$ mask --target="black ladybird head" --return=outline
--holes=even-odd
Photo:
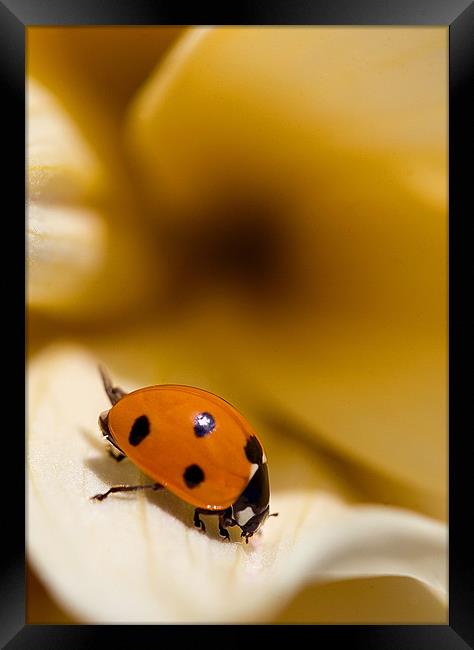
[[[233,517],[240,527],[242,531],[242,536],[247,538],[251,536],[262,526],[269,514],[269,484],[267,464],[263,463],[255,472],[251,480],[241,495],[233,505]]]
[[[269,516],[269,505],[260,513],[255,515],[248,520],[241,528],[242,532],[240,537],[245,537],[246,541],[256,532],[258,531]]]
[[[99,416],[99,418],[98,422],[102,433],[104,437],[107,437],[111,435],[111,434],[108,423],[109,410],[102,412]]]

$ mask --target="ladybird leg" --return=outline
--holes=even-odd
[[[219,524],[224,528],[232,527],[236,526],[240,526],[236,520],[233,516],[233,511],[232,506],[223,511],[219,519]],[[224,536],[228,537],[225,534]]]
[[[227,523],[225,522],[229,521],[225,518],[225,511],[224,513],[219,515],[219,534],[225,539],[226,539],[230,541],[230,536],[228,531],[226,527]]]
[[[108,454],[117,462],[119,462],[126,458],[126,455],[121,452],[118,453],[116,452],[111,448],[108,449]]]
[[[114,440],[109,433],[103,433],[104,438],[108,443],[107,450],[110,456],[111,456],[118,462],[126,458],[126,454],[118,447]]]
[[[221,517],[223,522],[220,521],[224,527],[233,527],[240,524],[233,518],[233,511],[231,506],[224,511],[222,513],[220,517],[221,521]]]
[[[125,391],[119,387],[113,385],[110,377],[106,371],[104,367],[99,365],[99,371],[101,375],[105,391],[107,394],[112,405],[118,402],[122,397],[126,395]]]
[[[150,484],[130,486],[124,485],[112,486],[107,492],[99,494],[94,495],[90,500],[96,500],[101,501],[105,499],[110,494],[120,492],[126,492],[142,490],[147,489],[157,490],[165,487],[158,483],[154,484]]]
[[[118,461],[123,460],[126,456],[123,452],[117,445],[109,429],[108,423],[108,419],[109,411],[100,414],[99,419],[99,424],[102,434],[104,438],[109,444],[108,448],[108,452],[112,457]]]
[[[208,512],[204,509],[198,508],[196,508],[194,512],[194,518],[193,520],[196,527],[201,529],[205,533],[206,529],[204,522],[200,519],[199,515]]]

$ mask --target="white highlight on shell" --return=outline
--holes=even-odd
[[[249,481],[252,479],[257,470],[258,470],[259,466],[258,464],[252,464],[250,470]]]
[[[196,416],[196,423],[200,426],[204,428],[210,427],[212,425],[212,421],[211,417],[207,414],[205,413],[201,413]]]

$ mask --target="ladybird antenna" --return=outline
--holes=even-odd
[[[111,382],[110,378],[104,365],[100,364],[98,364],[98,370],[100,374],[105,388],[112,385]]]
[[[273,517],[272,516],[276,517],[280,514],[278,513],[273,513],[269,514],[269,517]]]
[[[120,388],[113,385],[110,377],[107,371],[103,365],[99,363],[98,369],[102,379],[105,391],[110,401],[113,405],[121,399],[126,393]]]

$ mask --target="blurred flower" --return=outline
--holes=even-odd
[[[208,358],[226,355],[227,367],[243,378],[242,392],[265,399],[265,404],[347,453],[411,484],[418,493],[431,494],[432,512],[444,515],[446,489],[447,193],[447,33],[446,29],[288,28],[242,29],[195,30],[145,85],[133,107],[129,125],[130,139],[157,202],[173,204],[172,220],[190,241],[182,273],[182,292],[194,297],[196,337],[209,347]],[[208,279],[196,287],[195,279],[203,266]],[[229,274],[242,294],[229,290]],[[212,310],[212,330],[204,315]]]
[[[391,602],[382,576],[395,576],[399,604],[416,598],[418,622],[446,621],[446,528],[443,522],[446,496],[446,29],[223,28],[189,30],[151,70],[178,30],[29,30],[29,71],[37,80],[29,84],[29,280],[30,332],[29,393],[29,558],[45,585],[75,620],[90,622],[243,621],[368,622],[346,614],[354,583],[384,592],[387,606],[374,607],[374,621],[408,622],[414,614]],[[128,461],[117,465],[105,454],[95,421],[106,405],[95,366],[104,362],[128,390],[151,383],[182,383],[204,387],[235,403],[262,433],[270,464],[273,509],[281,512],[249,546],[221,542],[213,530],[205,537],[192,528],[191,509],[168,493],[120,497],[100,505],[87,499],[108,485],[146,480]],[[318,594],[335,580],[332,611],[320,609]],[[131,46],[135,63],[117,73]]]

